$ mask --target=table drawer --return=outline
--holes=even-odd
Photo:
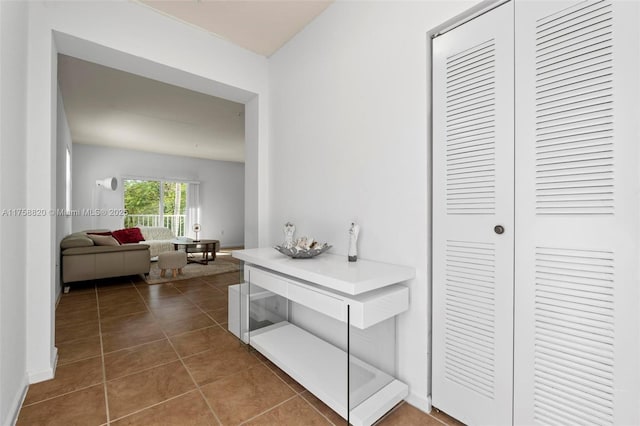
[[[346,305],[342,299],[337,298],[295,284],[290,284],[288,287],[288,298],[292,301],[322,313],[328,316],[342,321],[346,321]]]
[[[248,266],[245,266],[245,279],[251,283],[259,286],[266,290],[282,296],[286,298],[287,296],[287,281],[278,276],[262,270]]]

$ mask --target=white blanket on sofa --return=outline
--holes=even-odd
[[[170,229],[163,227],[145,227],[141,226],[140,229],[145,241],[139,242],[142,244],[146,244],[150,246],[150,255],[152,258],[163,252],[169,251],[173,251],[174,247],[172,241],[176,239],[176,237]]]

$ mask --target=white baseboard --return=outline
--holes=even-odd
[[[19,413],[27,393],[28,387],[28,380],[26,375],[25,375],[20,386],[21,391],[16,394],[14,398],[9,407],[8,413],[10,413],[8,417],[9,422],[8,425],[15,425],[17,422]]]
[[[55,346],[54,346],[52,351],[51,358],[51,363],[53,371],[53,377],[55,377],[55,373],[57,368],[58,358],[58,348]]]
[[[407,398],[406,397],[406,402],[426,413],[430,413],[432,408],[431,401],[431,396],[425,397],[410,392]]]
[[[38,383],[44,381],[54,378],[54,368],[52,367],[47,369],[39,371],[33,372],[28,372],[28,380],[30,384]]]
[[[31,384],[40,382],[52,379],[55,375],[58,359],[58,349],[54,346],[52,351],[50,363],[50,367],[44,370],[33,372],[28,372],[28,382]]]

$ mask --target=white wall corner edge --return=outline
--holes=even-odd
[[[9,409],[8,413],[10,413],[8,417],[9,421],[8,425],[16,425],[18,418],[19,413],[26,396],[28,389],[29,383],[27,374],[24,374],[22,382],[20,386],[21,391],[16,394],[10,406],[8,407]]]
[[[406,402],[426,413],[430,413],[432,408],[431,400],[431,396],[425,396],[427,397],[410,392],[407,398],[406,397]]]
[[[50,367],[43,370],[38,371],[34,372],[28,372],[28,383],[32,384],[40,382],[54,378],[58,360],[58,349],[54,346],[52,351],[50,363]]]

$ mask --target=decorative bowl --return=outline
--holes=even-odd
[[[326,251],[332,247],[332,246],[325,243],[321,244],[316,244],[313,248],[305,249],[299,248],[295,246],[291,247],[287,247],[279,245],[273,247],[278,251],[292,258],[297,259],[301,259],[312,258]]]

